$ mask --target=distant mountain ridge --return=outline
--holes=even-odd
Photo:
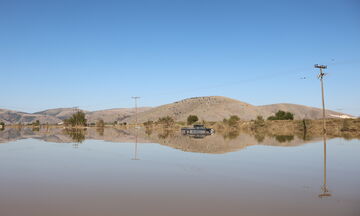
[[[197,97],[186,99],[172,103],[153,108],[138,114],[138,122],[155,121],[159,118],[165,116],[169,116],[178,121],[185,121],[189,115],[198,115],[200,122],[201,120],[210,121],[221,121],[225,118],[228,118],[232,115],[237,115],[243,120],[251,120],[256,119],[257,116],[263,116],[265,119],[274,114],[278,111],[281,110],[293,113],[295,119],[322,119],[322,109],[318,108],[301,105],[284,103],[259,106],[255,106],[244,102],[229,98],[220,96],[211,96],[207,97]],[[326,118],[352,118],[353,116],[329,110],[326,110]],[[131,123],[135,122],[135,117],[132,116],[125,120]]]
[[[155,121],[161,117],[170,116],[177,121],[185,121],[189,115],[197,115],[200,120],[213,121],[220,121],[233,115],[237,115],[244,120],[251,120],[260,115],[266,118],[274,114],[279,110],[287,111],[294,113],[295,119],[318,119],[322,118],[322,109],[301,105],[284,103],[259,106],[256,106],[233,99],[220,96],[211,96],[207,97],[200,97],[190,98],[157,107],[138,107],[138,122],[142,123],[149,120]],[[78,110],[71,108],[57,108],[55,109],[50,109],[34,113],[29,113],[4,109],[0,109],[0,120],[6,124],[18,124],[16,123],[28,124],[38,120],[42,123],[57,124],[68,118]],[[90,111],[82,110],[86,115],[88,122],[93,123],[102,118],[106,122],[114,122],[114,121],[131,123],[135,122],[135,108],[116,108],[106,110]],[[347,114],[326,110],[327,118],[352,118],[353,116]]]

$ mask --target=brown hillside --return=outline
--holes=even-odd
[[[322,109],[294,104],[277,104],[262,106],[256,106],[226,97],[216,96],[211,96],[209,97],[199,97],[182,100],[177,102],[161,106],[139,113],[138,118],[138,122],[145,122],[149,120],[154,121],[158,120],[160,117],[169,116],[173,118],[177,121],[185,121],[189,115],[197,115],[200,120],[211,121],[220,121],[233,115],[237,115],[243,120],[254,120],[259,114],[265,118],[275,114],[278,110],[289,111],[295,114],[295,119],[301,119],[305,118],[310,119],[318,119],[322,118]],[[327,113],[328,117],[334,117],[334,115],[344,115],[344,114],[328,110]],[[135,117],[133,116],[123,120],[130,123],[134,123]]]

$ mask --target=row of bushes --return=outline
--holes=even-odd
[[[69,118],[64,120],[64,124],[67,126],[87,126],[87,125],[99,127],[104,127],[105,125],[105,123],[103,119],[99,119],[96,123],[87,124],[87,120],[85,116],[85,113],[81,111],[79,111],[75,113]],[[117,124],[117,121],[116,121],[112,124]]]
[[[162,125],[166,127],[170,127],[174,125],[175,124],[175,120],[171,117],[169,116],[165,116],[167,117],[162,117],[157,120],[156,122],[152,121],[148,121],[143,123],[144,126],[147,127],[151,126],[155,124],[158,125]],[[194,123],[198,122],[199,118],[195,115],[189,115],[187,119],[187,124],[190,125],[194,124]]]
[[[145,125],[143,126],[149,127],[154,125],[154,124],[158,125],[162,125],[166,127],[170,127],[174,125],[175,124],[175,120],[171,117],[170,116],[166,116],[166,117],[159,118],[156,122],[152,121],[148,121],[143,123]]]
[[[162,125],[166,127],[170,127],[174,125],[175,124],[175,120],[171,117],[170,116],[166,116],[166,117],[159,118],[156,122],[152,121],[148,121],[143,123],[144,126],[147,127],[151,126],[155,124],[158,125]],[[285,112],[280,110],[273,116],[268,117],[268,120],[293,120],[295,115],[289,112]],[[237,126],[240,121],[240,118],[236,115],[232,115],[227,119],[223,119],[223,123],[228,126],[233,127]],[[199,121],[199,120],[198,116],[194,115],[189,115],[187,119],[187,125],[191,125]],[[260,126],[264,126],[265,125],[265,121],[263,117],[259,115],[255,121],[256,124]]]

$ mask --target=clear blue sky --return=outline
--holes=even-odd
[[[194,96],[220,95],[230,97],[256,105],[285,102],[321,107],[320,84],[316,77],[317,72],[312,66],[317,63],[329,65],[325,82],[327,108],[360,115],[360,4],[359,0],[283,1],[172,0],[123,1],[29,0],[0,0],[0,64],[1,82],[0,107],[32,112],[49,108],[78,106],[88,110],[134,106],[130,96],[141,96],[140,106],[155,106]]]

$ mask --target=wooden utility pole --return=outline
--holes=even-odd
[[[73,107],[73,114],[77,113],[79,109],[79,107],[77,106],[75,107]]]
[[[138,128],[138,118],[137,114],[138,110],[137,105],[137,100],[141,97],[135,96],[133,96],[132,99],[134,99],[135,103],[135,114],[136,122],[135,120],[136,123],[135,128]]]
[[[326,163],[327,159],[326,154],[326,122],[325,105],[324,92],[323,79],[326,74],[323,71],[323,69],[327,69],[327,66],[325,65],[321,65],[315,64],[314,66],[315,68],[319,68],[320,72],[319,70],[318,78],[319,78],[321,83],[322,101],[323,127],[323,141],[324,161],[323,181],[322,192],[319,196],[321,198],[326,197],[330,197],[331,195],[327,187],[326,178]]]
[[[319,68],[320,72],[319,71],[318,77],[320,80],[321,84],[322,100],[323,116],[323,132],[326,133],[326,124],[325,117],[326,119],[325,110],[325,104],[324,93],[323,78],[326,74],[323,71],[323,69],[327,69],[327,66],[325,65],[321,65],[315,64],[314,66],[315,68]]]

